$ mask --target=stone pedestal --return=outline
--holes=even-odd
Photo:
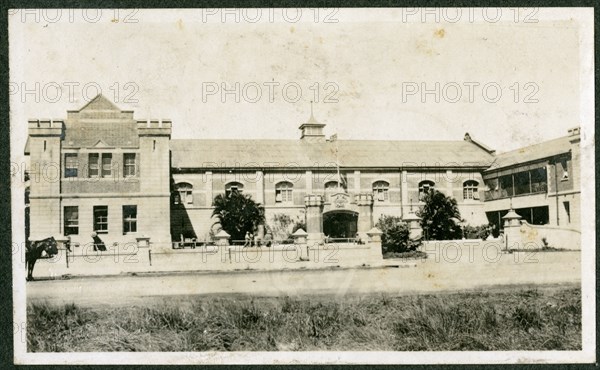
[[[306,244],[307,240],[308,233],[304,231],[304,230],[300,228],[295,232],[292,235],[295,244]]]
[[[422,229],[420,224],[421,218],[414,213],[415,212],[411,210],[403,219],[403,221],[407,223],[410,231],[409,236],[411,240],[415,240],[421,238],[422,234]]]
[[[375,227],[369,230],[366,234],[368,235],[368,241],[367,245],[369,249],[369,262],[371,265],[375,265],[379,264],[383,262],[382,246],[381,235],[384,233],[379,229]]]
[[[374,227],[368,231],[367,234],[369,238],[369,242],[381,242],[381,236],[383,233],[381,230],[375,227]]]
[[[295,244],[297,248],[299,248],[301,258],[303,258],[307,260],[309,259],[309,250],[307,244],[308,240],[307,239],[308,233],[306,232],[302,229],[298,229],[297,231],[292,234],[292,236],[294,240],[294,244]]]
[[[359,214],[358,215],[357,228],[357,232],[362,240],[366,240],[368,237],[368,233],[373,227],[372,206],[373,208],[373,195],[370,193],[360,193],[355,196],[355,200]]]
[[[265,229],[264,225],[260,224],[262,225],[257,225],[257,229],[256,234],[258,240],[261,241],[264,239],[265,235]]]
[[[224,230],[220,230],[215,236],[215,244],[218,246],[228,246],[229,244],[230,234],[229,234]]]
[[[520,216],[511,208],[507,214],[503,217],[504,223],[503,250],[508,251],[509,247],[513,246],[516,248],[523,247],[518,245],[519,241],[521,240],[520,233],[521,223],[520,221],[522,217]],[[517,245],[514,244],[517,243]]]
[[[323,198],[321,195],[317,195],[311,194],[304,197],[306,209],[306,216],[307,238],[308,242],[318,242],[322,241],[323,237],[323,217],[322,213],[323,209]]]

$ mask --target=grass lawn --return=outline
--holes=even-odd
[[[387,295],[335,298],[328,296],[309,296],[300,298],[188,297],[150,300],[147,306],[120,306],[84,307],[73,304],[59,305],[32,303],[28,305],[27,347],[32,352],[93,351],[246,351],[377,350],[410,351],[475,350],[581,350],[581,297],[579,287],[552,287],[535,289],[520,288],[430,295],[392,296]]]

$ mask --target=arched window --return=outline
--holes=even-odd
[[[419,183],[419,200],[423,200],[424,197],[428,192],[433,190],[435,186],[435,182],[428,180],[424,180]]]
[[[337,182],[338,181],[330,181],[325,183],[325,188],[326,198],[328,199],[334,194],[344,192],[342,184]]]
[[[176,192],[174,202],[176,204],[193,204],[193,195],[192,193],[193,187],[190,183],[182,182],[175,184],[175,190]]]
[[[325,184],[325,190],[328,192],[334,193],[335,192],[339,192],[343,190],[343,187],[336,181],[330,181],[326,183]]]
[[[233,192],[242,193],[243,191],[243,184],[236,182],[231,182],[227,184],[226,183],[225,190],[226,196],[228,196]]]
[[[389,201],[389,193],[388,195],[389,187],[389,183],[385,181],[378,181],[374,183],[373,184],[373,196],[375,201],[380,202],[385,202]]]
[[[276,184],[275,189],[275,199],[276,203],[293,203],[293,193],[292,195],[293,184],[287,181],[283,181]]]
[[[473,180],[469,180],[464,182],[463,187],[463,199],[467,200],[470,199],[478,200],[479,199],[478,186],[478,182]]]

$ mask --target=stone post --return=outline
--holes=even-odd
[[[309,242],[320,242],[323,238],[323,216],[322,212],[323,204],[323,198],[321,195],[317,195],[311,194],[304,197],[306,209],[306,216],[307,238]]]
[[[520,221],[522,217],[520,216],[511,208],[507,214],[502,218],[504,221],[504,232],[503,249],[508,252],[509,245],[517,243],[517,247],[523,247],[518,245],[521,241],[520,229],[521,225]]]
[[[265,226],[262,224],[258,225],[257,224],[257,229],[256,233],[257,239],[261,244],[265,237]]]
[[[355,196],[355,199],[357,206],[359,214],[358,213],[357,230],[359,237],[363,240],[367,240],[367,233],[373,226],[372,212],[373,200],[373,195],[370,193],[360,193]]]
[[[382,247],[381,236],[383,233],[379,228],[374,227],[366,233],[368,237],[369,257],[371,264],[378,262],[382,262],[383,260]]]
[[[225,230],[221,230],[215,235],[216,243],[214,243],[218,246],[228,246],[229,244],[230,234],[228,234]]]
[[[309,255],[307,240],[308,233],[302,229],[301,228],[292,234],[295,246],[300,249],[300,256],[308,261]]]
[[[420,224],[421,218],[415,214],[415,212],[411,210],[403,219],[403,221],[407,222],[410,231],[409,236],[411,240],[415,240],[420,238],[422,235],[422,230]]]

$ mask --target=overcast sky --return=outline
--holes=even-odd
[[[425,15],[411,11],[370,10],[316,11],[304,9],[299,16],[295,11],[268,10],[231,13],[194,10],[120,11],[118,15],[106,9],[101,13],[76,11],[25,13],[21,10],[10,17],[11,116],[14,141],[25,139],[27,118],[66,118],[66,110],[78,109],[87,102],[82,86],[88,84],[87,95],[92,99],[96,85],[122,109],[134,109],[136,118],[169,118],[173,120],[173,138],[236,138],[299,139],[298,126],[310,116],[310,101],[315,99],[314,116],[326,125],[326,135],[337,133],[340,139],[460,140],[465,133],[500,152],[565,135],[568,129],[581,123],[581,15],[560,10],[516,13],[504,8],[497,23],[495,11],[468,10]],[[236,103],[234,94],[221,95],[223,86],[233,89],[238,82],[241,100]],[[421,96],[422,87],[433,90],[439,83],[439,103],[434,93]],[[38,82],[41,91],[23,96],[23,87],[33,91]],[[71,98],[67,86],[76,84]],[[273,99],[269,95],[269,82],[273,89]],[[257,86],[261,88],[261,96],[257,98]],[[205,93],[218,88],[213,96]],[[299,86],[301,95],[295,98]]]

